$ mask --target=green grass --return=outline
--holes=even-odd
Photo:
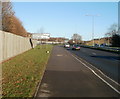
[[[37,46],[37,47],[26,52],[17,56],[6,62],[2,64],[2,77],[3,81],[2,82],[3,98],[6,97],[32,97],[35,92],[36,88],[36,87],[41,79],[42,76],[46,67],[47,62],[50,55],[50,53],[46,53],[46,52],[48,49],[51,53],[52,47],[52,45],[40,45],[42,46]]]

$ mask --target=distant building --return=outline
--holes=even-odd
[[[42,39],[49,39],[50,37],[50,33],[33,33],[32,35],[32,39],[39,39],[37,40]]]
[[[48,40],[51,41],[61,43],[67,43],[69,39],[62,37],[52,37]]]

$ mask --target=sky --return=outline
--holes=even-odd
[[[71,38],[74,33],[76,33],[82,36],[82,40],[86,40],[85,41],[93,39],[92,38],[92,33],[93,24],[92,26],[93,19],[92,21],[92,16],[86,16],[86,14],[95,16],[94,17],[94,38],[100,38],[105,36],[105,33],[107,33],[110,26],[115,23],[118,23],[118,3],[116,2],[13,2],[13,8],[15,12],[15,15],[22,21],[23,25],[28,32],[35,33],[42,33],[40,32],[46,33],[50,33],[51,35],[51,37],[65,37],[71,39]]]

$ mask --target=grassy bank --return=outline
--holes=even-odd
[[[17,56],[10,60],[2,64],[2,74],[3,80],[2,84],[3,92],[3,97],[32,97],[35,91],[36,87],[42,76],[49,57],[50,55],[50,53],[46,53],[46,52],[48,49],[51,53],[52,47],[52,45],[40,45],[42,46],[37,46],[37,47],[26,52],[22,54]]]

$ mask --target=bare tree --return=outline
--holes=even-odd
[[[74,35],[73,33],[72,40],[76,43],[80,43],[82,40],[82,38],[79,34],[75,33]]]
[[[118,33],[120,36],[120,27],[118,27]]]
[[[120,35],[115,34],[115,35],[112,36],[112,46],[115,47],[120,47]]]
[[[120,29],[119,27],[118,29],[118,25],[115,23],[116,24],[112,24],[108,30],[108,34],[107,32],[105,35],[107,38],[106,39],[108,42],[109,45],[111,42],[112,46],[118,46],[119,45],[118,40],[119,42],[118,38],[120,38],[119,30],[120,32],[119,28]]]
[[[14,15],[14,12],[12,8],[12,3],[10,2],[2,2],[2,14],[3,16],[8,15]]]
[[[11,17],[14,16],[14,12],[12,8],[12,3],[10,2],[2,2],[2,27],[3,31],[11,32],[10,31],[9,29],[14,26],[10,26],[13,25],[13,21]]]
[[[2,2],[2,30],[8,32],[18,35],[26,37],[27,35],[27,33],[24,27],[23,26],[21,21],[15,16],[15,12],[13,11],[12,4],[11,2]]]
[[[80,35],[76,33],[77,34],[73,34],[72,39],[77,40],[81,40],[82,39]]]
[[[11,32],[17,35],[23,36],[26,37],[27,35],[27,33],[25,29],[22,24],[22,23],[16,16],[12,16],[13,23],[12,27],[13,25]]]
[[[111,25],[109,29],[108,27],[108,33],[104,34],[108,37],[112,37],[113,35],[118,33],[118,25],[115,23]]]

